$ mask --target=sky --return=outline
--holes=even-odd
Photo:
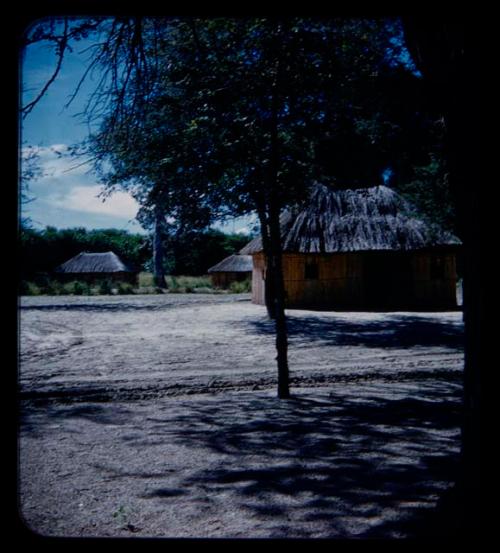
[[[93,43],[88,39],[75,43],[73,51],[66,54],[59,74],[46,93],[28,116],[21,120],[21,148],[34,147],[39,154],[42,176],[30,180],[28,192],[31,201],[21,205],[21,218],[29,217],[34,228],[52,226],[59,228],[84,227],[88,229],[107,228],[116,228],[134,232],[145,232],[135,218],[139,206],[129,194],[118,190],[104,201],[98,197],[103,188],[89,167],[68,156],[68,148],[82,140],[88,135],[89,129],[80,114],[96,82],[89,78],[82,87],[78,95],[69,107],[65,106],[85,71],[88,54],[84,51]],[[21,58],[21,101],[23,105],[36,97],[52,74],[56,66],[56,56],[48,46],[40,43],[32,45],[25,49]],[[228,232],[245,233],[251,231],[252,219],[240,218],[224,224],[215,224],[215,228]]]

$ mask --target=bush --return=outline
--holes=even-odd
[[[36,283],[28,281],[21,281],[19,289],[19,295],[37,296],[42,294],[42,290],[41,289]]]
[[[236,281],[231,283],[229,287],[230,292],[235,293],[246,293],[251,291],[251,279],[247,279],[243,281]]]
[[[167,285],[170,291],[175,291],[180,288],[184,290],[184,292],[192,292],[196,289],[203,288],[208,289],[212,289],[212,283],[210,277],[206,276],[197,277],[189,276],[167,276],[166,279]]]
[[[48,280],[46,285],[43,289],[43,294],[52,295],[63,295],[67,293],[63,284],[60,282],[56,280]]]
[[[113,293],[113,288],[112,284],[109,279],[107,279],[100,282],[98,288],[99,294],[105,295],[109,295]]]
[[[143,271],[139,273],[138,278],[138,286],[141,288],[146,288],[154,286],[154,278],[152,273]]]
[[[132,294],[136,293],[135,292],[134,287],[132,284],[124,282],[119,282],[117,286],[117,293],[121,295]]]
[[[64,286],[64,291],[69,294],[78,295],[90,295],[91,292],[89,284],[81,281],[72,281]]]

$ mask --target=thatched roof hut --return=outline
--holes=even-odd
[[[208,269],[208,273],[225,272],[252,272],[252,259],[250,255],[241,255],[235,254],[225,258],[220,262]]]
[[[55,271],[57,274],[71,278],[112,278],[116,280],[123,278],[129,280],[135,276],[137,272],[132,268],[124,263],[114,252],[110,251],[102,253],[96,253],[82,252],[59,266]]]
[[[252,259],[251,255],[243,255],[235,254],[225,258],[220,262],[208,269],[208,273],[211,275],[214,286],[219,287],[226,287],[232,282],[244,280],[250,277],[253,269]]]
[[[385,186],[355,189],[333,190],[317,183],[312,190],[309,203],[295,215],[290,212],[285,212],[281,219],[284,252],[317,253],[331,253],[365,251],[404,251],[422,249],[431,247],[460,245],[460,241],[453,235],[425,222],[417,216],[413,207],[395,191]],[[257,237],[240,250],[240,254],[252,254],[262,251],[262,239]]]
[[[454,307],[456,303],[455,294],[456,272],[456,251],[460,243],[458,238],[418,217],[413,207],[395,191],[385,186],[357,189],[332,190],[323,185],[318,184],[313,187],[308,203],[301,208],[285,212],[281,218],[283,252],[283,270],[288,307],[358,308],[383,307]],[[240,250],[240,254],[253,256],[252,293],[254,303],[264,303],[264,284],[266,276],[266,265],[261,238],[257,237]]]

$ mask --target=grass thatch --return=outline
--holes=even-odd
[[[124,264],[118,256],[113,251],[102,253],[93,253],[83,252],[72,258],[58,267],[55,271],[59,273],[72,274],[83,273],[87,274],[94,273],[103,273],[132,272],[131,268]]]
[[[439,246],[459,245],[460,241],[453,235],[425,222],[416,216],[413,207],[403,198],[393,190],[385,186],[358,189],[332,190],[323,185],[318,184],[313,187],[309,203],[295,217],[288,213],[282,220],[283,252],[322,253],[392,250],[413,250]],[[259,236],[248,244],[239,253],[250,254],[262,251],[262,242]]]
[[[251,272],[253,267],[251,255],[232,255],[227,257],[212,267],[208,269],[208,273],[223,272]]]

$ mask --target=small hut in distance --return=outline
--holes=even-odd
[[[221,288],[226,288],[233,282],[239,282],[251,278],[253,266],[251,255],[243,255],[235,254],[225,258],[220,262],[208,269],[208,273],[210,274],[214,287]]]
[[[98,280],[108,279],[114,281],[121,281],[135,283],[137,279],[137,271],[127,265],[112,251],[101,253],[96,253],[82,252],[59,266],[55,271],[58,276],[64,280],[82,280],[88,282],[92,282]]]

